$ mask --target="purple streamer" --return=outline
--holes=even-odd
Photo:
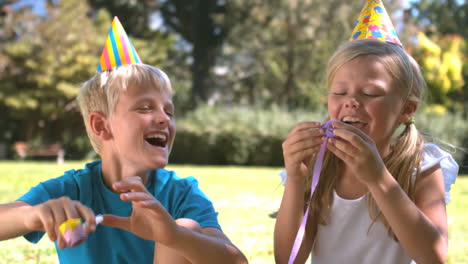
[[[334,128],[331,127],[331,123],[335,120],[329,120],[320,127],[325,130],[325,138],[321,145],[317,158],[315,162],[313,174],[312,179],[311,190],[309,199],[306,205],[306,210],[302,219],[301,224],[299,228],[292,248],[288,264],[293,264],[296,258],[301,245],[302,241],[304,237],[305,229],[309,212],[310,204],[312,200],[312,197],[319,179],[320,174],[322,166],[324,155],[326,148],[326,143],[328,138],[334,138],[336,137],[333,133]]]

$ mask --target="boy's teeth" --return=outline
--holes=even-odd
[[[165,135],[157,134],[158,135],[154,135],[146,137],[148,139],[153,139],[151,138],[157,139],[166,140],[166,136]]]

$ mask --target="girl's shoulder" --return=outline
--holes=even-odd
[[[423,158],[421,166],[421,170],[422,172],[427,170],[438,164],[439,164],[442,170],[444,179],[445,187],[445,195],[446,203],[450,202],[450,193],[451,185],[455,183],[456,178],[458,174],[459,166],[453,158],[451,154],[443,150],[437,145],[433,143],[425,143],[423,149]]]

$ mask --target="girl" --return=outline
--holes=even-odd
[[[276,263],[287,263],[310,195],[310,176],[316,155],[323,140],[327,140],[327,148],[318,185],[313,195],[304,236],[295,263],[304,263],[312,250],[312,263],[410,263],[412,259],[420,263],[444,263],[447,255],[447,221],[445,203],[443,170],[447,167],[447,177],[455,178],[458,168],[449,154],[441,150],[434,144],[425,143],[412,118],[421,101],[425,84],[418,65],[399,45],[371,39],[360,39],[344,43],[330,59],[327,69],[328,107],[329,117],[332,121],[334,138],[326,137],[318,122],[306,122],[298,124],[290,133],[283,144],[283,153],[287,174],[285,189],[275,227],[274,242]],[[404,129],[398,136],[394,136],[400,127]]]

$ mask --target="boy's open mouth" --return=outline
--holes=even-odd
[[[165,147],[167,144],[167,136],[163,134],[156,134],[149,136],[145,137],[145,140],[150,144],[154,146],[161,147]]]

